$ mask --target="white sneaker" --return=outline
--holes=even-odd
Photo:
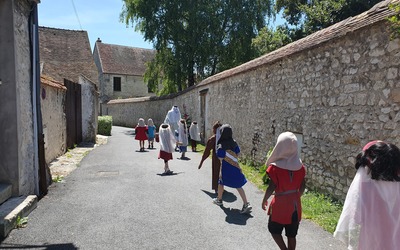
[[[245,205],[244,203],[242,210],[239,212],[242,214],[250,213],[252,209],[252,207],[248,201]]]
[[[213,201],[213,203],[219,206],[222,206],[223,204],[222,200],[217,199],[219,198],[214,198]]]

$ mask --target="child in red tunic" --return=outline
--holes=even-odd
[[[140,152],[144,152],[145,150],[144,146],[145,140],[149,139],[148,138],[146,132],[147,134],[147,128],[146,126],[143,118],[140,118],[138,122],[138,124],[135,128],[135,139],[138,140],[139,140]]]
[[[268,226],[269,231],[280,249],[296,249],[296,237],[302,213],[301,200],[300,198],[304,191],[305,187],[305,169],[299,156],[297,140],[296,136],[290,132],[284,132],[278,136],[277,142],[271,154],[266,163],[268,167],[266,171],[270,179],[269,184],[262,202],[262,209],[266,210],[269,197],[276,191],[268,210],[269,219]],[[287,247],[282,236],[283,227],[287,237]]]

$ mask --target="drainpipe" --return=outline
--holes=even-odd
[[[47,193],[47,189],[46,172],[44,158],[44,138],[43,133],[42,118],[40,102],[40,69],[39,50],[38,27],[38,13],[37,4],[40,3],[40,0],[31,0],[30,27],[30,35],[32,75],[32,102],[33,122],[35,154],[34,157],[34,170],[35,190],[35,194],[40,198]]]

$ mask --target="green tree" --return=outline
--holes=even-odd
[[[258,56],[264,55],[277,49],[291,42],[288,26],[282,25],[277,27],[275,30],[267,26],[261,29],[257,37],[252,40],[252,46],[256,51]]]
[[[368,10],[382,0],[276,0],[276,8],[277,12],[281,11],[288,24],[292,26],[291,31],[292,39],[295,40],[306,36],[321,29],[328,27],[349,17],[357,15]]]
[[[254,58],[257,54],[251,45],[251,41],[265,24],[266,17],[272,16],[272,0],[258,0],[254,1],[240,0],[194,0],[190,1],[172,0],[123,0],[124,4],[121,15],[121,19],[128,24],[135,24],[135,29],[139,31],[144,35],[144,39],[153,43],[154,47],[157,51],[157,55],[153,61],[149,63],[145,78],[150,83],[150,87],[155,91],[160,82],[164,88],[158,93],[169,93],[179,91],[191,86],[200,80],[224,70],[236,66]]]

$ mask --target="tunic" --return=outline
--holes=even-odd
[[[275,193],[268,210],[268,213],[271,217],[271,221],[286,225],[292,223],[292,214],[297,211],[299,222],[301,219],[302,209],[301,205],[300,194],[299,190],[303,181],[305,177],[305,169],[303,165],[299,170],[295,171],[291,171],[284,169],[282,169],[274,165],[270,165],[266,171],[270,178],[276,186]]]
[[[237,155],[239,154],[240,150],[239,146],[236,146],[234,150],[225,150],[220,147],[217,151],[217,157],[222,160],[221,164],[221,168],[222,182],[221,184],[232,188],[241,188],[247,181],[244,175],[241,170],[238,162],[237,161]]]
[[[221,163],[216,154],[215,150],[216,136],[214,135],[207,140],[207,143],[202,157],[202,161],[203,161],[208,158],[212,149],[212,188],[213,190],[217,190],[218,188],[218,183],[220,168]]]

